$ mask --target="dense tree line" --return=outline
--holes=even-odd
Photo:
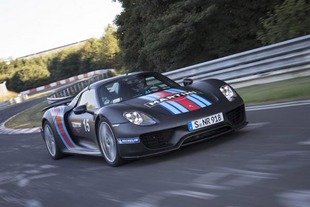
[[[221,57],[262,46],[309,33],[309,2],[306,0],[236,0],[154,0],[150,1],[140,0],[118,0],[123,4],[124,11],[117,17],[116,22],[118,26],[117,34],[120,42],[122,63],[125,68],[132,71],[139,69],[159,71],[166,71]]]
[[[107,68],[114,68],[116,64],[116,57],[119,52],[118,44],[115,33],[116,32],[116,28],[112,26],[108,26],[105,30],[105,35],[99,39],[94,38],[89,40],[82,46],[69,48],[58,52],[29,59],[16,59],[7,64],[0,60],[0,82],[7,80],[7,89],[19,92],[25,90],[50,83],[56,81],[80,74],[95,70]]]

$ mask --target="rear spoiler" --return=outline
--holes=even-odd
[[[47,98],[48,100],[49,105],[42,110],[42,112],[44,112],[49,109],[54,107],[62,105],[66,105],[66,104],[70,103],[75,96],[68,96],[68,97],[52,98]]]

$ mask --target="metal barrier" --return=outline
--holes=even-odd
[[[92,83],[109,77],[114,76],[115,71],[111,69],[109,69],[101,73],[94,73],[92,77],[88,78],[72,84],[57,89],[57,91],[50,95],[47,99],[48,103],[50,104],[63,99],[66,98],[71,97],[76,95],[86,87]]]
[[[221,79],[230,83],[238,84],[241,86],[251,85],[254,83],[264,83],[267,76],[269,77],[268,82],[279,80],[280,75],[285,74],[282,79],[287,79],[290,77],[310,75],[310,35],[304,36],[279,43],[236,54],[229,56],[206,62],[168,72],[164,73],[168,77],[180,83],[185,78],[189,77],[195,80],[203,80],[213,78]],[[270,78],[270,76],[275,76],[274,78]],[[290,76],[286,75],[290,72]],[[261,78],[261,82],[257,80]]]

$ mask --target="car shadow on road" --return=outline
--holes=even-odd
[[[126,161],[125,164],[117,168],[125,168],[123,169],[142,167],[153,165],[177,159],[191,155],[198,154],[204,151],[209,150],[228,143],[241,139],[246,139],[245,135],[250,132],[247,130],[242,130],[233,132],[201,142],[183,147],[182,147],[177,150],[154,156],[134,160]],[[78,155],[69,156],[64,159],[71,162],[85,162],[85,165],[90,166],[108,166],[103,157],[98,156]]]
[[[204,141],[183,147],[180,148],[174,151],[168,152],[163,154],[145,158],[138,159],[134,161],[130,162],[126,165],[122,166],[125,168],[136,167],[142,167],[148,165],[153,165],[155,164],[173,160],[180,159],[180,158],[192,155],[201,153],[201,152],[215,148],[224,144],[227,144],[234,141],[247,138],[244,136],[250,132],[246,130],[241,130],[239,131],[233,132],[217,137]]]

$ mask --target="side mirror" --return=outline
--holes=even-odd
[[[189,78],[185,78],[183,81],[183,85],[186,86],[191,85],[193,82],[193,80]]]
[[[87,111],[86,105],[81,105],[73,109],[74,114],[78,115],[81,114],[88,112]]]

